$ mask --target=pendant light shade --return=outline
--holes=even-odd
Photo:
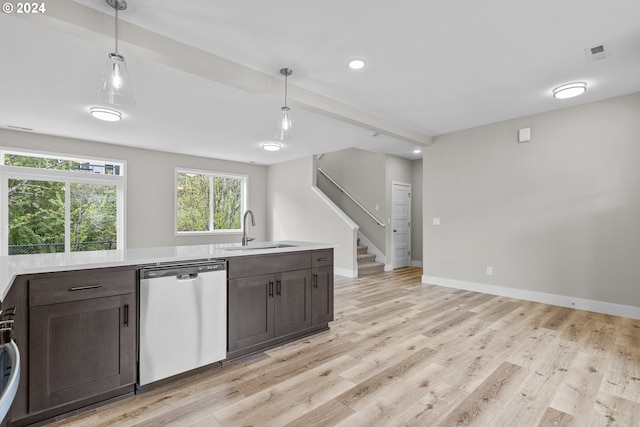
[[[284,96],[284,105],[281,109],[281,114],[278,126],[278,129],[274,137],[279,140],[284,140],[292,135],[292,123],[290,113],[290,109],[287,105],[287,92],[288,76],[292,75],[292,70],[288,68],[282,68],[279,73],[285,77]]]
[[[107,60],[104,71],[100,88],[97,95],[98,99],[108,103],[117,105],[126,104],[135,104],[135,100],[132,89],[126,64],[123,56],[116,53],[110,53]]]
[[[98,99],[108,103],[117,105],[126,104],[135,104],[136,102],[134,97],[125,59],[123,56],[118,53],[118,11],[127,9],[127,2],[123,0],[106,0],[107,4],[115,9],[115,53],[109,53],[103,74],[101,85],[97,95]]]

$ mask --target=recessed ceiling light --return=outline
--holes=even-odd
[[[275,142],[263,142],[261,145],[264,150],[271,151],[277,151],[281,149],[282,149],[282,144]]]
[[[413,152],[415,154],[419,154],[423,151],[420,149],[414,149]]]
[[[116,110],[108,108],[100,107],[90,107],[90,114],[95,118],[100,120],[113,122],[118,121],[122,119],[122,113]]]
[[[350,68],[354,70],[358,70],[364,68],[366,65],[366,61],[362,59],[356,58],[352,59],[348,62],[349,69]]]
[[[553,96],[558,99],[565,99],[575,97],[580,95],[584,93],[587,88],[587,84],[584,82],[574,82],[566,84],[556,87],[553,91]]]

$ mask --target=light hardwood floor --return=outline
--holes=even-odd
[[[53,424],[63,426],[150,426],[161,425],[188,426],[432,426],[640,426],[640,321],[636,320],[421,284],[421,269],[409,268],[357,279],[335,278],[335,319],[329,331],[246,358],[215,367],[148,392]]]

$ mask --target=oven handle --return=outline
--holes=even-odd
[[[194,281],[198,279],[198,273],[190,273],[186,274],[179,274],[175,277],[180,281],[185,282]]]

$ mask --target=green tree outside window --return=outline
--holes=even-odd
[[[241,231],[241,216],[243,207],[244,187],[247,178],[214,174],[180,171],[176,173],[177,213],[177,232],[186,232]]]

